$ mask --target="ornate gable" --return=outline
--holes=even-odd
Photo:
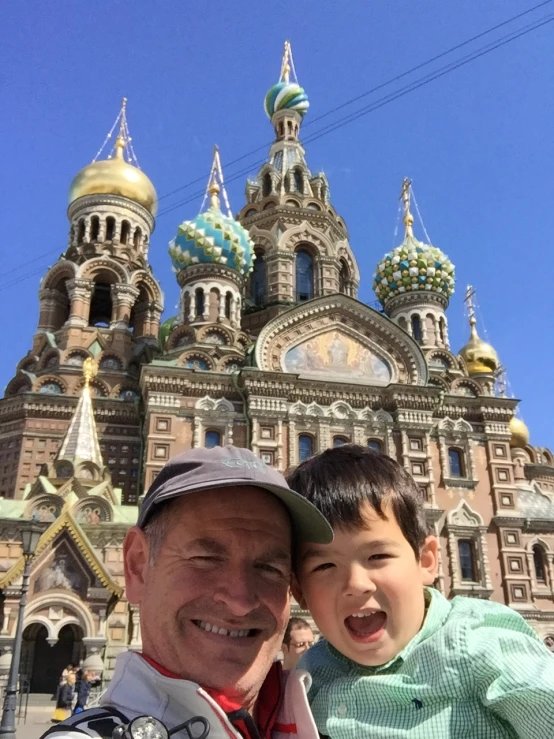
[[[305,377],[328,381],[338,381],[383,386],[393,383],[425,385],[427,381],[428,371],[424,356],[416,342],[387,317],[352,298],[342,294],[334,294],[303,303],[274,318],[261,330],[256,346],[256,361],[259,368],[266,371],[290,372]]]
[[[123,588],[115,582],[95,552],[86,535],[69,511],[65,511],[57,520],[48,527],[42,535],[37,547],[32,575],[33,591],[58,587],[75,591],[85,598],[87,588],[97,583],[118,598],[123,594]],[[24,560],[22,556],[4,575],[0,580],[0,589],[4,589],[13,583],[23,574]]]

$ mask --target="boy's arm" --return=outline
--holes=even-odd
[[[544,646],[535,633],[518,614],[502,612],[490,616],[485,625],[467,633],[467,647],[471,659],[472,677],[481,702],[513,728],[520,739],[534,739],[553,735],[554,719],[554,655]]]

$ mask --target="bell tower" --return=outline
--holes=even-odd
[[[290,43],[286,41],[279,79],[268,91],[263,105],[275,131],[275,140],[270,149],[268,158],[259,171],[256,179],[248,181],[246,187],[247,205],[240,211],[238,219],[247,228],[255,245],[255,263],[245,289],[245,309],[243,315],[243,328],[255,334],[274,316],[298,303],[335,292],[342,292],[356,298],[359,282],[359,270],[349,245],[346,226],[331,204],[328,179],[323,172],[313,174],[307,165],[304,148],[299,138],[302,121],[309,107],[309,101],[297,78]]]
[[[70,186],[68,216],[70,224],[68,248],[56,263],[48,269],[41,281],[39,291],[39,318],[31,349],[18,365],[15,375],[6,388],[6,398],[17,397],[17,412],[25,416],[22,442],[32,456],[35,442],[30,430],[34,423],[22,410],[28,398],[33,396],[42,400],[33,404],[37,414],[66,420],[53,425],[57,430],[47,444],[55,446],[58,432],[63,432],[83,387],[82,366],[90,358],[98,365],[98,375],[91,380],[89,391],[94,397],[101,443],[115,483],[124,489],[124,499],[131,501],[138,496],[139,454],[140,443],[138,405],[140,398],[139,376],[141,364],[150,360],[157,349],[160,318],[163,308],[163,295],[148,263],[148,249],[155,222],[157,195],[152,182],[139,168],[128,127],[126,108],[127,102],[124,98],[120,111],[95,159],[77,174]],[[21,460],[15,475],[0,493],[19,496],[37,471]],[[115,133],[115,143],[110,152],[108,144]],[[120,445],[117,436],[124,436],[126,443]],[[102,423],[102,418],[112,419],[114,423]]]

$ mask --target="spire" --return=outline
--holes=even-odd
[[[99,445],[90,391],[90,383],[97,373],[97,368],[95,362],[89,356],[83,364],[83,372],[85,383],[76,409],[56,458],[58,460],[66,460],[72,462],[74,466],[82,462],[91,462],[101,469],[104,465]]]
[[[220,210],[220,201],[219,194],[222,194],[224,203],[227,210],[227,215],[232,218],[232,214],[226,190],[224,184],[223,172],[221,164],[218,146],[214,145],[212,164],[207,187],[206,193],[203,200],[200,212],[203,211],[206,200],[209,194],[210,208]]]
[[[119,116],[120,126],[118,135],[115,144],[115,159],[124,159],[124,153],[127,143],[128,133],[126,117],[126,111],[127,99],[125,96],[122,100],[122,104]]]
[[[127,98],[123,96],[122,100],[120,110],[115,120],[102,145],[93,160],[94,163],[99,159],[104,151],[107,147],[108,142],[112,137],[116,128],[119,123],[119,128],[113,149],[105,159],[116,159],[125,161],[140,169],[139,163],[133,148],[126,115]]]
[[[405,237],[413,237],[413,225],[414,219],[410,209],[411,191],[411,180],[405,177],[402,184],[402,188],[400,198],[403,201],[404,215],[403,221],[405,225]]]
[[[466,296],[464,302],[466,303],[470,328],[470,340],[480,340],[476,328],[476,315],[474,298],[475,296],[475,289],[469,284],[466,289]]]
[[[290,75],[291,69],[294,73],[294,77],[297,82],[296,73],[293,66],[291,46],[289,41],[287,39],[284,44],[284,51],[282,61],[280,77],[279,81],[289,83],[290,79]]]

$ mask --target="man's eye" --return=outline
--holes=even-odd
[[[280,568],[267,563],[261,563],[257,565],[258,569],[262,570],[271,574],[278,575],[282,577],[288,577],[288,572],[284,568]]]
[[[391,555],[387,553],[378,553],[380,554],[375,554],[370,556],[368,560],[373,561],[385,560],[391,558]]]

